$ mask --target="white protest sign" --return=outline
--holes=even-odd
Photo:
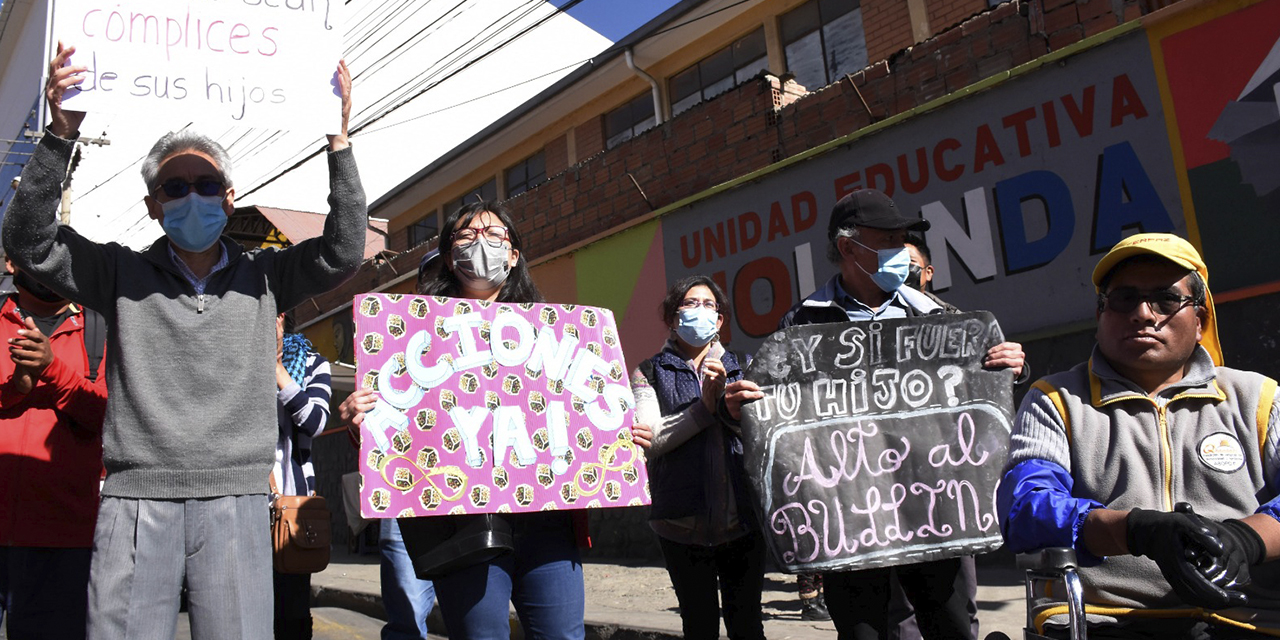
[[[340,124],[340,100],[335,73],[342,49],[336,14],[343,5],[335,0],[127,0],[105,3],[95,0],[54,0],[48,60],[54,57],[58,40],[77,49],[71,63],[88,68],[78,91],[69,91],[63,101],[67,109],[116,113],[153,113],[160,109],[198,121],[337,134]]]

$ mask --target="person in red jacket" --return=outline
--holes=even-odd
[[[18,292],[0,297],[0,334],[8,345],[9,358],[0,357],[0,621],[7,623],[8,637],[85,638],[87,593],[102,466],[101,430],[106,406],[106,387],[101,375],[90,381],[90,355],[85,343],[85,312],[18,271],[6,260]]]

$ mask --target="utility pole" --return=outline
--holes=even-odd
[[[103,132],[103,136],[97,138],[81,137],[76,142],[75,150],[68,169],[67,176],[62,185],[62,192],[59,213],[59,222],[63,225],[70,225],[72,190],[72,181],[74,173],[82,157],[81,152],[83,145],[90,144],[101,146],[106,146],[112,144]],[[23,137],[37,142],[43,133],[28,129],[23,131]]]

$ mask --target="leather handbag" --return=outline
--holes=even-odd
[[[273,563],[275,571],[286,574],[301,574],[316,573],[325,569],[330,561],[331,533],[331,515],[324,498],[319,496],[292,496],[280,495],[273,476],[269,480],[271,503],[270,517],[273,552]]]

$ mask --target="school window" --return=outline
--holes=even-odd
[[[854,73],[866,67],[868,61],[859,0],[810,0],[804,4],[781,16],[780,29],[788,69],[805,88],[812,91],[833,83],[846,74]]]
[[[511,198],[527,191],[546,181],[545,160],[544,152],[541,151],[507,169],[505,173],[506,197]]]
[[[703,101],[711,98],[753,77],[768,66],[764,30],[760,28],[671,77],[668,86],[673,116]]]
[[[438,219],[436,213],[431,213],[408,226],[408,248],[411,249],[420,245],[430,240],[438,235]]]
[[[611,148],[653,127],[656,123],[654,114],[652,93],[647,91],[606,115],[606,148]]]
[[[457,210],[467,205],[479,202],[485,202],[497,199],[497,186],[496,179],[490,179],[490,180],[468,191],[458,199],[447,204],[444,208],[444,214],[447,216]]]

